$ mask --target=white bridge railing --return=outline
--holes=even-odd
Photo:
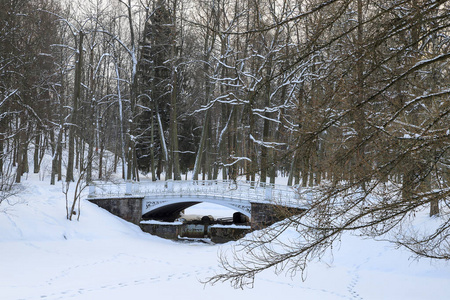
[[[182,181],[158,181],[130,182],[117,184],[111,183],[94,183],[89,186],[89,193],[88,198],[92,199],[97,198],[110,198],[140,196],[159,198],[171,196],[172,197],[176,196],[183,197],[188,196],[225,198],[244,201],[255,202],[267,202],[298,207],[304,207],[307,203],[306,199],[300,199],[298,191],[294,187],[262,183],[243,181],[215,180],[197,181],[180,180]]]

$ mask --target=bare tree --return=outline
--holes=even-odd
[[[301,121],[298,128],[295,146],[296,153],[319,152],[310,146],[312,142],[319,141],[323,157],[314,167],[320,170],[321,181],[308,191],[308,207],[302,214],[293,216],[286,212],[286,219],[237,243],[232,256],[222,255],[223,273],[210,278],[210,282],[229,281],[236,287],[252,285],[258,272],[274,267],[277,272],[304,273],[310,260],[318,258],[338,242],[345,232],[384,239],[411,250],[416,256],[448,260],[450,251],[446,237],[450,231],[448,217],[449,181],[444,174],[448,174],[448,129],[445,124],[448,120],[450,91],[442,84],[439,88],[432,82],[444,80],[434,70],[439,69],[444,73],[448,72],[450,55],[448,51],[449,5],[443,1],[370,2],[359,1],[313,1],[307,6],[297,6],[298,12],[291,17],[269,24],[261,31],[287,24],[306,24],[311,17],[321,21],[300,36],[310,37],[303,45],[299,44],[295,62],[282,72],[301,66],[308,58],[314,65],[304,65],[314,80],[303,82],[301,99],[305,106],[299,106]],[[438,227],[414,229],[413,223],[416,214],[425,211],[431,206],[439,210]],[[283,234],[287,230],[297,233],[295,238],[284,239]],[[299,189],[300,197],[306,199],[305,189]],[[303,111],[307,106],[315,109]]]

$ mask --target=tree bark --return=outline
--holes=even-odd
[[[81,76],[83,61],[83,41],[84,33],[80,30],[79,35],[77,58],[75,71],[74,93],[71,120],[69,135],[68,163],[67,167],[66,178],[66,182],[74,181],[74,163],[75,141],[77,129],[76,127],[77,119],[78,102],[81,94]]]
[[[40,163],[39,165],[40,159],[39,151],[40,149],[40,142],[41,134],[38,132],[35,137],[35,141],[34,156],[34,163],[33,161],[34,167],[33,171],[35,174],[39,173],[40,169]]]

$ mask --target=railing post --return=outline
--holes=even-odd
[[[96,192],[95,189],[95,185],[91,183],[89,186],[89,192],[88,197],[94,197]]]
[[[266,187],[265,190],[265,200],[272,200],[272,188],[270,187]]]
[[[132,183],[128,181],[126,183],[126,190],[125,195],[132,195]]]
[[[174,190],[174,182],[172,181],[167,181],[167,188],[168,192],[173,192]]]

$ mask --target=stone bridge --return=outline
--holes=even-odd
[[[279,207],[287,207],[292,208],[297,212],[303,210],[306,206],[306,201],[300,200],[297,192],[293,187],[242,181],[206,180],[208,181],[167,181],[145,182],[130,182],[118,184],[104,183],[96,183],[89,186],[88,200],[124,219],[138,225],[143,220],[157,220],[170,222],[175,220],[184,209],[202,202],[207,202],[228,207],[249,217],[253,229],[265,227],[280,219],[280,211],[274,208]]]

